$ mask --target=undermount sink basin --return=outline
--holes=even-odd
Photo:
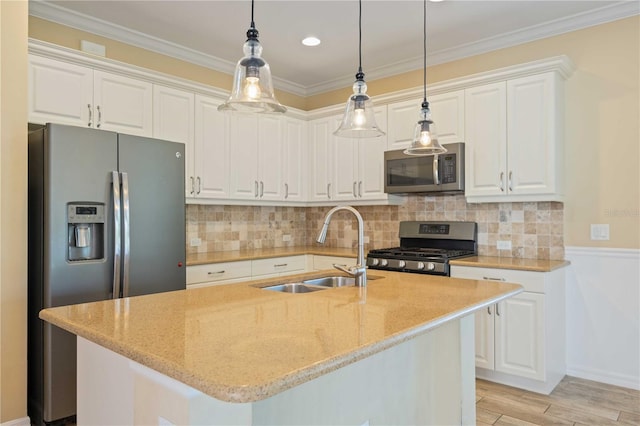
[[[280,284],[266,287],[262,287],[262,289],[287,293],[307,293],[327,289],[328,287],[315,286],[311,285],[307,285],[304,283],[287,283],[285,284]]]
[[[330,276],[305,280],[301,282],[287,283],[261,287],[263,290],[267,290],[288,293],[308,293],[331,288],[351,286],[355,286],[355,278],[346,276]],[[367,275],[368,280],[374,280],[383,277]]]
[[[331,276],[329,277],[325,277],[307,280],[303,281],[304,284],[308,284],[325,287],[332,287],[355,286],[355,278],[351,277],[339,276]]]

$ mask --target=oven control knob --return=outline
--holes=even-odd
[[[428,262],[426,266],[427,266],[427,270],[431,271],[435,269],[435,264],[432,262]]]
[[[425,264],[422,262],[418,262],[417,266],[417,270],[423,270],[425,268]]]
[[[380,266],[387,266],[388,262],[386,259],[381,259],[380,262]]]
[[[400,260],[398,263],[398,267],[400,268],[404,268],[406,266],[406,262],[404,260]]]
[[[374,259],[369,259],[370,265],[371,266],[377,266],[379,264],[379,260],[376,258],[372,258]]]

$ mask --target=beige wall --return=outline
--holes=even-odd
[[[566,192],[565,215],[565,244],[569,246],[594,246],[624,248],[640,248],[640,229],[639,114],[639,87],[640,17],[636,16],[626,19],[432,67],[428,71],[428,80],[432,83],[511,65],[562,54],[568,55],[577,65],[577,70],[567,83],[566,92],[565,173]],[[106,44],[109,57],[221,87],[228,87],[228,81],[218,73],[88,34],[30,17],[29,33],[31,37],[77,49],[82,38]],[[420,86],[422,74],[420,70],[377,81],[368,81],[369,93],[373,95]],[[284,93],[278,95],[282,102],[303,109],[312,109],[344,102],[349,92],[347,88],[301,100],[295,97],[289,100]],[[591,223],[609,223],[611,230],[611,241],[590,241],[589,231]]]
[[[26,417],[26,334],[27,320],[26,316],[27,296],[26,238],[27,232],[27,126],[27,22],[28,10],[27,1],[0,1],[0,231],[0,423]]]

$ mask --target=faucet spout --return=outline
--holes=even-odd
[[[357,265],[347,268],[342,265],[333,265],[338,269],[353,275],[355,279],[356,286],[365,287],[367,282],[366,275],[366,268],[364,256],[364,222],[360,213],[352,207],[348,206],[338,206],[333,208],[326,214],[322,228],[316,240],[319,243],[323,244],[325,243],[329,224],[334,213],[341,210],[349,211],[355,215],[358,222],[358,244]]]

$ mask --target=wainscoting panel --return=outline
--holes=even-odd
[[[567,351],[567,375],[640,390],[640,250],[581,247],[565,247],[566,258],[571,263],[567,273],[566,301]]]

